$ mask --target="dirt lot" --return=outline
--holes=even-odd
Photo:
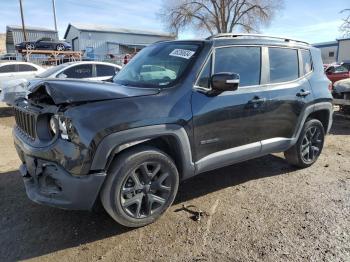
[[[45,261],[246,261],[350,261],[350,121],[336,116],[333,128],[327,139],[324,151],[318,162],[311,168],[300,170],[293,169],[286,163],[281,155],[271,155],[201,175],[183,183],[178,194],[176,202],[164,216],[154,224],[138,229],[130,230],[117,225],[103,212],[97,213],[65,211],[35,204],[27,199],[18,169],[19,162],[15,152],[11,136],[11,130],[14,120],[9,109],[0,106],[0,261],[26,260]],[[191,214],[180,209],[185,205],[195,205],[192,209],[205,211],[209,214],[198,222],[191,220]]]

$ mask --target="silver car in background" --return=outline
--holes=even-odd
[[[9,81],[7,81],[4,87],[4,91],[0,95],[0,100],[10,104],[20,97],[24,97],[27,92],[27,88],[31,82],[41,81],[39,79],[50,79],[54,78],[63,79],[77,79],[91,81],[107,81],[112,80],[113,76],[121,70],[121,66],[114,64],[105,62],[89,61],[82,61],[80,62],[71,62],[52,67],[44,71],[39,74],[34,75],[30,78],[21,78]]]

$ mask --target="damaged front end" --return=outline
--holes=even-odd
[[[89,146],[83,143],[70,118],[65,115],[65,111],[74,104],[62,103],[64,104],[56,104],[55,101],[49,93],[46,84],[38,85],[28,96],[28,100],[23,98],[16,101],[14,108],[16,124],[13,131],[15,146],[18,154],[22,162],[20,169],[25,185],[28,197],[35,202],[67,209],[86,210],[91,209],[98,195],[98,193],[106,175],[103,171],[99,172],[90,172],[91,156]]]
[[[42,80],[28,87],[29,93],[27,97],[16,100],[14,106],[16,125],[13,132],[16,149],[23,163],[21,170],[28,195],[33,201],[59,207],[73,209],[91,209],[106,175],[104,170],[91,170],[92,162],[99,141],[110,132],[129,127],[122,121],[129,120],[122,112],[124,110],[129,116],[140,111],[140,106],[132,99],[122,99],[158,94],[160,90],[132,87],[127,87],[114,84],[68,80]],[[118,114],[114,113],[119,110]]]

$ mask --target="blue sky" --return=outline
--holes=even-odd
[[[110,25],[118,27],[122,27],[162,31],[167,31],[158,16],[159,9],[163,0],[90,0],[86,1],[80,0],[56,0],[57,16],[60,35],[62,37],[69,22],[78,22],[80,23]],[[262,28],[261,33],[286,36],[303,40],[313,43],[327,41],[331,41],[342,36],[338,30],[343,15],[339,13],[342,9],[350,8],[350,4],[349,0],[293,0],[286,0],[284,9],[279,12],[268,28]],[[23,0],[24,8],[25,21],[28,26],[37,26],[53,28],[53,24],[51,0]],[[0,32],[6,32],[6,25],[20,25],[19,0],[1,0],[0,19]],[[197,36],[193,32],[187,31],[180,34],[179,38],[192,38]]]

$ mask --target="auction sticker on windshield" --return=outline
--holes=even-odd
[[[168,55],[172,56],[179,57],[186,59],[190,59],[193,56],[195,52],[190,50],[180,49],[175,49]]]

